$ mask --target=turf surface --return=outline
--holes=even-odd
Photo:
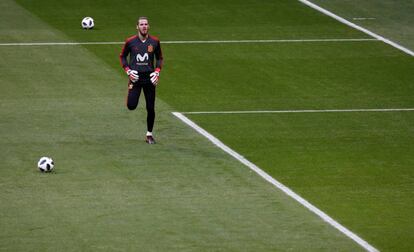
[[[131,113],[124,108],[125,76],[119,65],[118,54],[122,45],[1,47],[1,161],[0,247],[5,250],[182,250],[266,251],[273,250],[356,251],[360,247],[216,148],[172,116],[170,111],[365,108],[413,107],[413,58],[378,41],[355,42],[275,44],[236,44],[182,45],[164,44],[165,65],[158,90],[156,136],[159,144],[151,146],[144,145],[145,117],[144,109]],[[195,121],[239,152],[381,250],[413,250],[412,209],[413,119],[411,112],[382,114],[262,115],[191,116]],[[0,42],[101,41],[121,41],[134,33],[134,24],[138,15],[149,15],[153,33],[162,40],[360,38],[368,37],[294,1],[176,1],[135,2],[117,1],[39,1],[17,0],[20,5],[9,0],[1,2]],[[34,168],[37,159],[47,153],[56,160],[56,173],[40,174]],[[97,28],[89,32],[79,29],[82,16],[94,16]]]
[[[313,2],[347,19],[348,20],[366,28],[406,47],[412,51],[414,48],[414,26],[412,25],[414,22],[414,17],[412,14],[414,11],[414,1],[381,1],[371,0],[361,1],[349,0],[345,1],[339,0],[332,0],[328,1],[320,0],[316,0],[311,2]]]

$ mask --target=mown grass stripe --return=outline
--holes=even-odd
[[[314,213],[326,222],[354,241],[366,250],[372,252],[379,251],[367,242],[351,231],[339,223],[322,211],[300,196],[290,189],[272,177],[260,168],[229,147],[223,143],[218,139],[202,128],[181,113],[177,112],[173,112],[173,115],[205,137],[214,144],[221,149],[248,167],[255,172],[264,179],[298,202],[309,210]]]
[[[373,41],[377,41],[377,39],[365,38],[357,38],[343,39],[339,38],[337,39],[284,39],[262,40],[201,40],[196,40],[174,41],[162,41],[163,44],[209,44],[232,43],[290,43],[313,42],[356,42]],[[18,43],[0,43],[0,46],[58,46],[81,45],[101,45],[122,44],[126,42],[120,41],[114,41],[112,42],[40,42]]]
[[[337,109],[315,110],[268,110],[246,111],[196,111],[180,112],[183,114],[248,114],[271,113],[339,113],[362,112],[397,112],[410,111],[414,111],[414,108],[392,108],[388,109]]]

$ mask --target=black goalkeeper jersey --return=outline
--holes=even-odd
[[[121,64],[125,71],[129,69],[136,70],[140,73],[148,73],[152,72],[156,70],[160,71],[162,67],[163,62],[163,58],[159,39],[153,36],[149,35],[145,41],[141,41],[137,34],[127,39],[123,47],[121,52],[120,57]],[[128,54],[129,56],[129,62],[128,59]]]

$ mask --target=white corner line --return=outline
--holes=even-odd
[[[377,252],[378,250],[357,235],[340,224],[325,213],[294,192],[290,189],[272,177],[257,166],[227,146],[215,137],[199,126],[181,113],[177,112],[173,112],[172,114],[189,126],[205,137],[215,145],[236,159],[240,162],[248,167],[255,172],[264,179],[298,202],[326,222],[354,241],[366,250],[372,252]]]
[[[414,108],[390,108],[388,109],[336,109],[314,110],[268,110],[246,111],[197,111],[181,112],[181,114],[249,114],[270,113],[280,114],[289,113],[340,113],[363,112],[395,112],[414,111]]]
[[[335,19],[340,22],[345,24],[353,28],[363,32],[369,35],[370,36],[382,41],[412,56],[414,56],[414,52],[409,49],[402,46],[392,41],[373,32],[367,29],[353,23],[317,5],[307,0],[297,0],[300,2],[322,13]]]
[[[198,40],[176,41],[162,41],[161,44],[218,44],[241,43],[290,43],[323,42],[357,42],[374,41],[378,41],[377,39],[367,38],[328,38],[324,39],[323,38],[319,39],[279,39],[257,40]],[[15,43],[0,43],[0,46],[60,46],[83,45],[120,45],[126,43],[120,41],[118,42],[37,42]]]

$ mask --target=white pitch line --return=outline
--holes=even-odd
[[[363,32],[374,38],[390,45],[412,56],[414,56],[414,52],[409,49],[402,46],[390,40],[371,31],[367,29],[353,23],[317,5],[307,0],[297,0],[308,6],[322,13],[335,19],[340,22],[345,24],[353,28]]]
[[[233,43],[290,43],[313,42],[356,42],[373,41],[377,41],[377,39],[367,38],[356,38],[342,39],[282,39],[258,40],[207,40],[169,41],[162,41],[161,44],[210,44]],[[0,43],[0,46],[57,46],[80,45],[104,45],[123,44],[126,42],[31,42],[27,43]]]
[[[320,113],[339,113],[362,112],[397,112],[410,111],[414,111],[414,108],[392,108],[390,109],[338,109],[316,110],[268,110],[246,111],[198,111],[180,112],[183,114],[244,114],[265,113]]]
[[[126,42],[29,42],[27,43],[0,43],[0,46],[59,46],[78,45],[106,45],[119,44],[123,44]]]
[[[355,17],[351,19],[355,20],[374,20],[377,18],[365,17]]]
[[[223,40],[201,41],[166,41],[161,43],[168,44],[209,44],[214,43],[212,44],[227,43],[290,43],[311,42],[351,42],[372,41],[377,41],[377,39],[363,38],[351,38],[347,39],[280,39],[258,40]]]
[[[205,137],[214,144],[221,149],[255,172],[264,179],[298,202],[312,212],[318,216],[324,221],[328,223],[335,228],[348,237],[353,240],[362,247],[368,251],[373,252],[377,252],[378,250],[367,242],[351,231],[339,223],[322,211],[297,194],[289,188],[284,185],[272,177],[264,171],[254,164],[227,146],[215,137],[189,119],[181,113],[177,112],[173,112],[174,117],[175,116]]]

